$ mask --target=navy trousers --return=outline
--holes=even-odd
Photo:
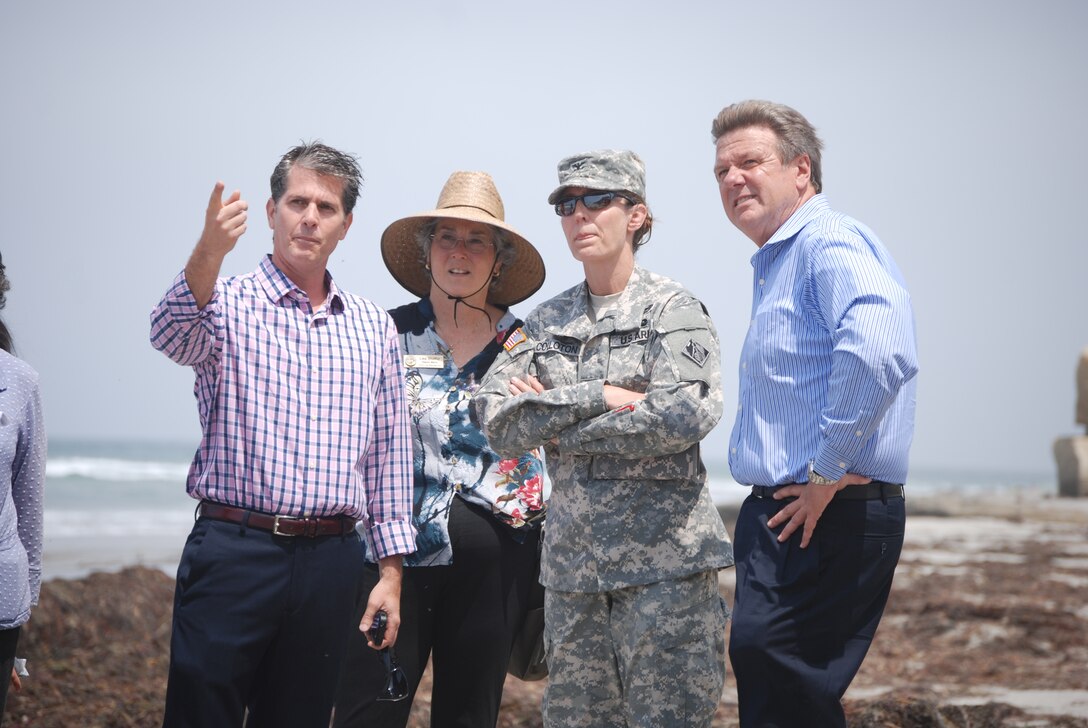
[[[729,653],[737,685],[741,726],[779,727],[846,726],[841,699],[864,659],[886,604],[903,543],[906,507],[902,496],[885,500],[832,500],[820,519],[808,548],[800,549],[801,529],[783,544],[776,541],[781,528],[771,530],[766,523],[785,503],[752,495],[743,502],[735,528],[736,588]]]
[[[232,726],[262,727],[327,728],[344,646],[344,634],[353,613],[354,599],[363,566],[357,534],[313,538],[274,536],[270,533],[202,517],[197,521],[184,548],[177,575],[164,728],[228,728]]]

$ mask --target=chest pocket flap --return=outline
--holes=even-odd
[[[595,479],[608,480],[690,480],[700,475],[703,471],[699,455],[699,445],[697,442],[685,451],[669,455],[641,458],[626,458],[609,455],[594,455],[590,468],[591,477]]]

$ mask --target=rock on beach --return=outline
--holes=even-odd
[[[1088,727],[1088,500],[1035,496],[1026,497],[909,499],[906,542],[889,605],[873,646],[845,700],[849,722],[854,727],[1023,726]],[[79,579],[53,579],[43,586],[40,603],[23,632],[19,653],[30,659],[22,693],[9,695],[5,726],[65,727],[153,727],[161,724],[168,659],[173,578],[157,569],[130,567],[115,573],[94,573]],[[540,700],[545,682],[527,683],[508,677],[499,726],[540,726]],[[735,682],[729,676],[714,724],[715,728],[737,726]],[[409,725],[414,728],[430,725],[429,677],[424,678]],[[732,570],[725,570],[720,581],[727,600],[732,596]],[[725,511],[722,516],[731,527],[735,514]]]

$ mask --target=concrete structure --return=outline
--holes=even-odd
[[[1058,438],[1054,444],[1054,453],[1058,468],[1059,482],[1059,492],[1060,496],[1081,497],[1088,497],[1088,435]],[[1076,373],[1077,393],[1075,419],[1078,424],[1088,426],[1088,347],[1082,351]]]

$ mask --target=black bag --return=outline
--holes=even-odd
[[[514,638],[507,673],[524,681],[538,681],[548,676],[548,668],[544,646],[544,610],[545,588],[539,581],[540,561],[544,535],[542,527],[537,542],[537,556],[532,576],[532,584],[527,602],[527,607],[522,626]]]

